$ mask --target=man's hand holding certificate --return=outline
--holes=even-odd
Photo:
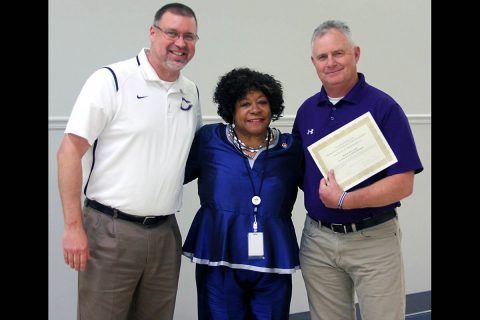
[[[308,147],[309,151],[324,177],[327,178],[329,169],[334,170],[337,183],[346,191],[361,182],[398,161],[396,157],[369,111],[354,120],[319,140]]]

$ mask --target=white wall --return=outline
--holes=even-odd
[[[200,39],[197,44],[196,55],[185,69],[185,74],[198,83],[204,115],[216,115],[216,107],[212,102],[212,93],[218,77],[235,67],[246,66],[270,73],[283,83],[286,103],[285,115],[294,115],[298,107],[306,98],[320,89],[320,82],[310,61],[310,39],[313,31],[323,20],[335,18],[346,21],[351,27],[353,38],[361,48],[359,70],[365,73],[367,82],[389,93],[402,105],[408,114],[429,114],[431,109],[431,62],[431,4],[429,0],[408,0],[404,1],[384,0],[298,0],[244,0],[238,1],[208,0],[194,1],[184,1],[195,10],[198,19]],[[166,2],[150,0],[137,1],[123,0],[49,0],[49,99],[50,116],[68,116],[80,89],[87,77],[95,70],[105,65],[136,56],[141,47],[149,47],[148,29],[152,22],[154,13]]]
[[[239,1],[203,0],[199,1],[183,1],[195,10],[199,24],[199,39],[196,56],[183,72],[199,85],[204,118],[206,122],[215,121],[216,107],[211,100],[217,78],[234,67],[246,66],[270,73],[283,83],[286,103],[285,117],[273,124],[284,132],[290,132],[296,110],[303,100],[320,89],[320,84],[309,58],[311,33],[318,24],[327,19],[345,20],[351,27],[354,39],[362,50],[358,71],[365,73],[367,82],[389,93],[400,103],[408,115],[425,170],[415,178],[414,194],[402,202],[399,212],[403,238],[407,293],[431,290],[430,272],[431,222],[431,97],[430,65],[431,45],[431,5],[429,0],[394,1],[390,0],[298,1],[269,0],[265,1],[245,0]],[[148,47],[148,27],[152,23],[154,12],[166,2],[162,1],[94,0],[49,0],[49,258],[49,320],[75,320],[77,289],[76,273],[64,264],[62,250],[63,220],[57,185],[55,152],[58,148],[68,116],[80,89],[87,77],[96,69],[107,64],[135,56],[142,47]],[[196,319],[196,303],[194,265],[183,257],[175,319]],[[177,217],[184,237],[199,205],[195,182],[185,186],[183,211]],[[301,272],[295,272],[294,277],[294,288],[291,313],[307,311],[308,305]],[[300,191],[293,213],[293,217],[298,239],[300,239],[304,216],[303,195]]]

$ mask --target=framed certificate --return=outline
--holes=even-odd
[[[370,111],[357,118],[307,147],[310,153],[324,177],[328,177],[328,170],[333,169],[337,183],[346,191],[361,182],[398,161],[396,157],[372,116]]]

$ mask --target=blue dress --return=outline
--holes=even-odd
[[[247,169],[248,160],[227,138],[225,124],[204,125],[198,132],[194,140],[187,163],[186,169],[185,184],[198,177],[198,190],[201,206],[192,223],[183,246],[183,254],[194,262],[211,266],[226,266],[232,268],[272,273],[290,274],[299,268],[299,249],[291,216],[302,174],[301,164],[302,160],[302,149],[300,141],[289,134],[280,133],[277,144],[260,153],[250,171],[255,188],[258,193],[263,174],[264,180],[260,195],[261,199],[257,214],[258,232],[263,232],[264,244],[264,257],[252,259],[248,258],[248,233],[253,232],[254,208],[252,201],[254,193]]]

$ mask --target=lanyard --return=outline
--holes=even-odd
[[[235,148],[239,151],[244,158],[244,162],[253,191],[254,195],[252,198],[252,203],[254,206],[254,210],[253,214],[254,216],[253,229],[256,233],[258,228],[257,219],[257,215],[258,207],[261,202],[260,194],[262,189],[263,184],[268,161],[268,154],[271,135],[271,130],[272,129],[268,128],[268,134],[266,148],[265,165],[263,170],[259,189],[257,194],[256,190],[251,173],[251,169],[248,163],[248,160],[246,156],[238,146],[234,142],[233,144]],[[239,140],[237,134],[233,129],[234,136]]]

